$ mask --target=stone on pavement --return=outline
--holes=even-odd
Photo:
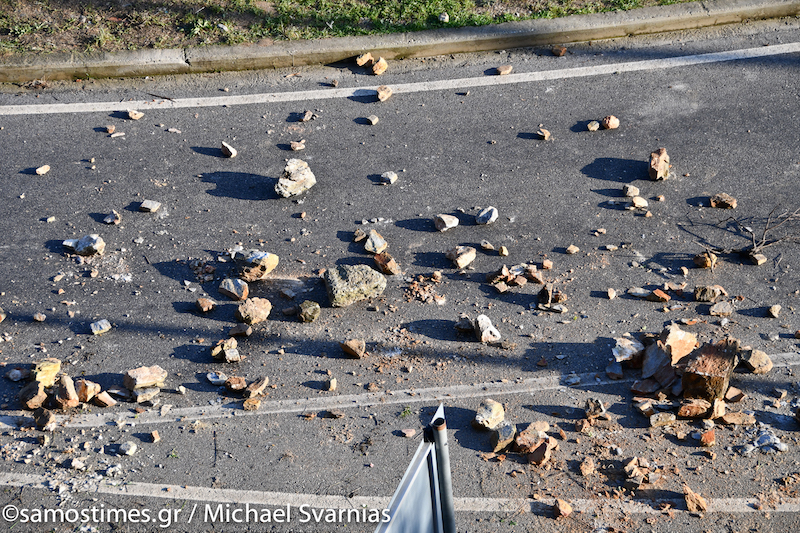
[[[467,246],[458,246],[446,252],[446,258],[451,260],[457,268],[462,269],[466,267],[475,260],[477,253],[475,248]]]
[[[555,518],[567,518],[573,513],[573,509],[571,505],[566,501],[557,497],[553,506],[553,513]]]
[[[99,405],[101,407],[112,407],[117,404],[117,401],[112,398],[110,394],[106,391],[102,391],[93,398],[95,404]]]
[[[373,254],[377,254],[383,252],[388,246],[388,244],[381,234],[374,229],[370,229],[367,235],[367,239],[364,245],[366,251]]]
[[[620,123],[619,119],[615,115],[610,115],[603,118],[600,123],[603,129],[616,129],[619,127]]]
[[[299,307],[299,311],[298,315],[301,322],[308,323],[314,322],[319,316],[321,312],[321,307],[317,302],[306,300],[301,303]]]
[[[132,392],[132,395],[135,403],[142,403],[150,401],[154,399],[160,393],[161,389],[157,387],[148,387],[146,388],[137,389]]]
[[[126,388],[131,391],[142,388],[155,387],[163,388],[167,375],[167,371],[156,365],[148,367],[143,366],[126,371],[123,377],[123,382]]]
[[[279,262],[279,256],[275,254],[260,250],[253,249],[245,252],[238,252],[234,255],[234,259],[240,267],[240,278],[246,282],[251,282],[265,279],[277,266]]]
[[[25,409],[31,410],[35,410],[41,407],[47,399],[47,394],[45,391],[45,386],[40,382],[36,381],[32,381],[21,389],[18,396],[20,402]]]
[[[110,225],[117,225],[121,223],[121,215],[116,210],[112,210],[111,213],[104,217],[103,222]]]
[[[90,324],[90,329],[93,335],[101,335],[113,329],[110,323],[106,318],[101,320]]]
[[[34,420],[38,428],[43,431],[54,431],[57,424],[57,420],[55,414],[51,411],[42,407],[38,407],[34,412]]]
[[[324,277],[331,306],[336,307],[344,307],[361,300],[378,296],[384,291],[387,282],[385,276],[367,265],[339,265],[325,271]]]
[[[481,343],[499,342],[502,338],[500,333],[492,323],[490,318],[488,316],[481,314],[475,319],[474,326],[475,332],[478,339]]]
[[[782,309],[782,305],[777,304],[775,305],[770,306],[767,313],[769,317],[774,318],[778,318]]]
[[[352,358],[356,359],[360,359],[364,357],[366,352],[366,342],[362,339],[349,339],[340,343],[340,346],[344,352],[346,354]]]
[[[690,354],[697,346],[697,337],[695,334],[681,330],[679,326],[675,324],[671,324],[661,331],[659,339],[664,343],[664,349],[671,357],[671,365],[675,365],[684,357]]]
[[[594,120],[587,123],[587,130],[590,131],[598,131],[600,128],[600,122]]]
[[[267,320],[272,309],[272,304],[268,299],[264,298],[253,297],[246,300],[237,307],[235,314],[236,319],[248,325],[254,325]]]
[[[389,99],[393,95],[393,91],[390,86],[382,85],[376,89],[376,94],[379,101],[383,102]]]
[[[705,344],[698,349],[694,351],[683,375],[682,381],[685,398],[699,398],[712,402],[716,399],[723,399],[728,387],[730,378],[737,363],[738,355],[741,350],[738,340],[729,337],[713,344]]]
[[[443,232],[456,227],[459,225],[459,220],[456,216],[445,214],[439,214],[434,217],[434,223],[436,228],[439,232]]]
[[[383,172],[380,177],[381,183],[386,184],[394,184],[398,179],[398,175],[392,171]]]
[[[89,256],[102,254],[104,252],[106,245],[105,241],[97,234],[90,234],[78,239],[69,239],[62,242],[64,246],[73,250],[77,254],[83,256]]]
[[[101,388],[99,384],[85,379],[81,379],[76,382],[76,387],[78,398],[80,402],[87,403],[90,401],[101,392]]]
[[[213,359],[229,362],[237,362],[242,360],[242,357],[237,348],[238,342],[234,337],[219,340],[212,348],[211,346],[211,355]]]
[[[50,170],[52,168],[48,165],[44,165],[35,169],[35,173],[40,176],[47,174]]]
[[[238,154],[237,150],[232,146],[223,140],[221,143],[221,151],[224,157],[229,158],[235,158]]]
[[[251,398],[259,396],[263,396],[265,390],[269,383],[269,378],[266,375],[250,383],[244,391],[244,398]]]
[[[705,286],[696,286],[694,292],[695,301],[713,303],[718,301],[719,299],[728,295],[727,291],[720,285],[709,285]]]
[[[511,73],[513,69],[513,65],[504,65],[496,67],[496,74],[499,75],[507,75]]]
[[[650,153],[649,172],[649,176],[652,181],[666,180],[669,175],[670,165],[670,158],[665,148],[660,148]]]
[[[773,367],[773,363],[768,354],[760,350],[744,347],[740,353],[741,360],[742,364],[754,374],[764,374],[769,372]]]
[[[490,438],[490,443],[493,452],[500,452],[508,447],[514,440],[516,433],[516,426],[508,421],[504,420],[501,424],[493,429]]]
[[[371,53],[367,52],[356,57],[356,64],[360,67],[364,67],[369,68],[373,66],[374,59]]]
[[[490,206],[481,210],[476,217],[476,223],[479,225],[486,225],[494,223],[497,219],[499,215],[497,208]]]
[[[688,485],[684,485],[684,496],[687,508],[690,513],[697,514],[703,514],[707,511],[708,505],[705,499],[699,494],[693,491]]]
[[[375,115],[371,115],[367,117],[366,118],[367,122],[372,126],[377,125],[379,121],[379,117]]]
[[[723,301],[713,304],[709,310],[709,315],[714,316],[727,317],[732,315],[734,311],[734,307],[730,302],[726,301]]]
[[[246,399],[243,403],[243,409],[247,411],[255,411],[259,409],[261,405],[262,401],[260,397],[252,397]]]
[[[662,412],[654,414],[650,417],[650,423],[651,427],[660,427],[672,425],[676,422],[676,417],[673,413],[665,412]]]
[[[718,258],[714,253],[707,251],[700,254],[694,255],[693,262],[700,268],[711,268],[713,269],[716,265]]]
[[[388,67],[388,63],[383,57],[379,57],[377,61],[374,61],[371,68],[374,75],[381,75],[387,71]]]
[[[151,200],[144,200],[139,207],[139,211],[152,213],[157,211],[161,208],[161,203],[157,201]]]
[[[733,197],[726,193],[718,193],[710,198],[710,203],[711,207],[715,208],[726,209],[735,209],[737,206],[737,200]]]
[[[145,114],[141,112],[133,109],[129,109],[127,112],[128,118],[132,119],[133,120],[137,120],[141,119],[144,115]]]
[[[54,358],[48,358],[36,363],[33,370],[32,375],[33,380],[40,383],[47,388],[52,387],[55,383],[56,377],[61,369],[61,361]]]
[[[644,353],[645,347],[641,342],[631,337],[624,337],[616,338],[616,344],[612,351],[615,361],[622,363],[622,362],[635,360],[641,357]]]
[[[197,309],[201,312],[205,313],[210,311],[214,309],[217,305],[215,301],[209,298],[201,297],[196,300],[195,304]]]
[[[245,378],[240,376],[230,376],[225,380],[224,385],[227,390],[235,392],[241,391],[245,389],[247,385]]]
[[[61,409],[65,410],[71,408],[77,407],[80,403],[72,378],[66,375],[61,375],[59,384],[54,397],[55,403],[58,404]]]
[[[386,252],[382,252],[373,256],[374,261],[379,270],[386,275],[398,275],[402,273],[401,269],[393,257]]]
[[[499,426],[504,421],[505,413],[502,404],[491,399],[486,399],[481,402],[472,423],[474,428],[482,430],[493,430]]]
[[[316,184],[316,179],[307,162],[300,159],[293,158],[288,160],[285,166],[283,174],[275,187],[275,191],[281,196],[285,198],[298,195],[308,190]]]
[[[241,301],[246,300],[249,294],[249,288],[246,282],[237,278],[224,278],[217,289],[219,293],[235,301]]]

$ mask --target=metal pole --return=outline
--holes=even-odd
[[[435,419],[432,423],[433,428],[434,444],[436,453],[438,474],[440,489],[440,496],[444,533],[457,533],[456,529],[451,474],[450,469],[446,422],[443,416]]]

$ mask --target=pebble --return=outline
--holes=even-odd
[[[48,165],[44,165],[35,169],[35,173],[40,176],[47,174],[50,170],[52,168]]]
[[[221,151],[224,157],[229,158],[233,158],[238,155],[238,151],[232,146],[223,140],[221,143]]]
[[[397,181],[398,175],[392,171],[388,171],[381,174],[381,183],[386,184],[393,184]]]
[[[372,67],[372,71],[373,75],[381,75],[387,71],[388,67],[388,63],[383,57],[379,57],[378,60],[373,62]],[[391,90],[389,90],[389,97],[391,94]],[[379,99],[380,97],[380,87],[379,89]]]
[[[371,115],[367,117],[366,118],[367,122],[372,126],[377,125],[379,121],[379,117],[375,115]]]
[[[161,203],[153,200],[146,200],[141,203],[139,207],[139,211],[144,212],[155,212],[159,210],[161,206]]]
[[[248,325],[254,325],[263,322],[268,318],[272,308],[271,302],[265,298],[254,297],[247,299],[237,307],[235,314],[236,319]]]
[[[393,91],[391,87],[384,85],[380,85],[376,90],[377,97],[380,102],[383,102],[389,99],[393,95]]]
[[[126,441],[119,446],[119,453],[123,455],[130,456],[134,455],[138,449],[138,446],[134,442],[130,441]]]
[[[235,301],[239,301],[246,300],[249,294],[249,288],[246,282],[239,279],[225,278],[219,285],[218,290],[221,294]]]
[[[298,315],[301,321],[301,322],[308,323],[314,322],[319,316],[321,312],[321,307],[317,302],[306,300],[300,304],[299,309]]]
[[[378,296],[384,291],[387,282],[385,276],[375,270],[368,265],[339,265],[325,271],[324,278],[331,306],[336,307],[347,306],[361,300]]]
[[[578,247],[574,245],[571,245],[566,248],[566,253],[570,255],[576,254],[580,251],[579,247]]]
[[[106,216],[102,221],[106,224],[112,225],[117,225],[121,223],[121,215],[116,210],[112,210],[111,213]]]
[[[476,223],[480,225],[485,225],[493,223],[496,221],[499,215],[497,208],[490,206],[480,211],[480,212],[476,217]]]
[[[93,335],[101,335],[113,329],[110,323],[107,319],[102,319],[102,320],[94,322],[90,324],[90,328]]]
[[[501,65],[503,66],[496,67],[496,71],[497,75],[507,75],[511,73],[513,69],[513,65]]]
[[[482,313],[474,320],[474,327],[476,335],[479,341],[483,343],[496,342],[500,341],[502,337],[500,333],[492,323],[490,318]]]
[[[367,239],[364,245],[366,251],[370,253],[377,254],[383,252],[388,246],[388,244],[381,234],[374,229],[370,229],[367,235]]]
[[[227,375],[221,372],[210,372],[205,375],[207,379],[213,386],[223,386],[229,378],[228,379]]]
[[[459,220],[456,216],[445,214],[439,214],[434,217],[434,224],[436,228],[440,232],[444,232],[450,229],[457,227],[459,224]]]
[[[106,245],[105,241],[98,234],[90,234],[78,239],[69,239],[62,242],[65,247],[73,249],[75,253],[81,256],[85,256],[98,255],[104,252]]]
[[[598,131],[600,127],[600,123],[597,121],[590,121],[587,125],[587,130],[590,131]]]
[[[603,118],[600,123],[603,129],[616,129],[619,127],[620,123],[619,119],[616,116],[610,115]]]
[[[458,246],[446,252],[446,258],[451,260],[457,268],[462,269],[464,268],[474,261],[477,255],[477,251],[474,248],[466,246]]]
[[[133,120],[137,120],[141,119],[144,115],[144,113],[132,109],[127,111],[127,114],[129,118]]]

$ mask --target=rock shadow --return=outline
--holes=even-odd
[[[594,120],[582,120],[584,121],[579,121],[570,128],[570,131],[576,133],[581,133],[583,132],[590,133],[587,127],[589,123]]]
[[[406,323],[402,325],[411,333],[425,336],[436,340],[453,341],[463,341],[463,337],[458,336],[455,326],[455,322],[451,320],[433,319],[424,319]]]
[[[418,252],[414,254],[414,258],[411,265],[427,268],[438,269],[450,269],[454,267],[453,262],[446,258],[444,252]]]
[[[648,172],[649,165],[646,161],[625,159],[619,158],[597,158],[592,162],[582,168],[581,172],[588,177],[595,179],[624,183],[630,183],[636,180],[643,179],[649,179]]]
[[[218,172],[203,173],[202,182],[213,184],[217,187],[207,191],[211,196],[226,197],[236,199],[259,201],[276,199],[280,198],[275,189],[278,179],[253,174],[236,172]]]
[[[213,147],[202,147],[194,146],[190,149],[199,154],[209,156],[220,158],[225,158],[221,148]]]
[[[370,104],[374,103],[379,102],[378,96],[376,91],[372,89],[356,89],[352,96],[346,97],[350,100],[359,103]]]

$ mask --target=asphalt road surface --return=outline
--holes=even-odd
[[[23,384],[0,379],[2,518],[17,531],[373,531],[375,524],[341,519],[338,509],[385,509],[439,401],[446,405],[458,531],[789,531],[797,528],[798,429],[795,419],[798,306],[798,225],[788,222],[768,234],[786,240],[766,249],[767,263],[756,267],[735,254],[721,256],[715,270],[695,268],[691,257],[708,247],[741,248],[750,242],[744,226],[760,235],[770,218],[799,208],[800,20],[788,19],[732,27],[576,45],[562,58],[540,48],[394,62],[380,79],[349,63],[291,70],[144,79],[52,83],[46,90],[0,87],[0,145],[3,157],[0,214],[0,305],[8,316],[0,326],[2,360],[9,370],[48,357],[60,358],[67,374],[114,388],[128,369],[158,364],[169,374],[155,406],[126,403],[59,414],[59,426],[44,446],[16,397]],[[749,397],[731,409],[750,411],[788,445],[787,452],[741,454],[755,428],[717,427],[715,448],[704,449],[688,434],[702,426],[691,421],[656,429],[632,407],[634,369],[615,382],[604,373],[616,336],[653,333],[682,318],[703,343],[732,336],[773,356],[775,369],[763,376],[737,371],[732,383]],[[273,314],[239,342],[241,363],[215,363],[208,351],[235,323],[236,304],[218,293],[219,280],[234,271],[229,253],[236,245],[276,253],[281,261],[269,280],[251,284],[251,295],[270,298]],[[336,265],[373,263],[353,234],[358,228],[379,230],[404,273],[390,278],[382,296],[343,308],[331,308],[319,272]],[[486,397],[505,403],[507,418],[520,426],[547,420],[560,446],[547,467],[531,466],[518,454],[492,458],[488,435],[470,428],[477,406]],[[541,263],[554,262],[544,276],[567,295],[565,314],[536,311],[538,285],[530,283],[501,294],[484,279],[504,264]],[[243,411],[241,397],[208,383],[209,371],[271,380],[259,411]],[[280,198],[273,190],[287,158],[307,160],[319,183],[295,199]],[[461,314],[488,314],[508,344],[485,346],[453,328]],[[736,312],[724,322],[690,296],[695,284],[725,286]],[[659,483],[632,492],[624,489],[623,464],[633,457],[646,458],[664,477]],[[573,426],[590,396],[606,401],[614,423],[580,435]],[[687,292],[664,305],[625,295],[630,287],[658,288],[669,281],[687,283]],[[104,255],[83,260],[67,253],[61,241],[95,233],[108,243]],[[647,179],[649,153],[664,146],[670,154],[674,173],[666,182]],[[308,325],[281,311],[308,298],[323,305],[320,318]],[[479,248],[475,262],[462,273],[443,254],[458,244]],[[370,355],[358,361],[345,357],[338,342],[363,337]],[[684,485],[708,499],[703,517],[686,511]],[[649,205],[645,210],[627,210],[622,187],[636,185]],[[735,210],[710,209],[708,197],[724,191],[739,200]],[[439,213],[456,215],[461,225],[444,233],[435,232],[432,217]],[[552,498],[569,500],[577,511],[569,519],[552,519]],[[586,125],[609,114],[620,118],[619,129],[589,132]],[[199,281],[189,264],[195,259],[216,268],[213,281]],[[479,227],[474,215],[490,204],[500,211],[497,223]],[[194,301],[205,294],[220,304],[207,315],[196,311]],[[111,332],[93,337],[88,325],[103,318],[113,325]],[[577,466],[588,456],[596,461],[598,473],[582,477]],[[378,103],[373,88],[383,83],[394,88],[392,99]],[[234,523],[250,505],[263,523]],[[479,247],[483,240],[509,249],[507,258]],[[394,185],[380,185],[380,174],[392,170],[400,177]],[[144,199],[162,203],[155,214],[138,211]],[[139,446],[131,457],[115,453],[126,440]],[[122,215],[119,226],[101,222],[113,208]],[[35,510],[63,510],[45,525]],[[236,158],[222,157],[221,140],[239,150]],[[496,76],[494,68],[513,64],[511,76]],[[288,143],[303,139],[306,150],[292,153]],[[130,107],[145,113],[137,122],[126,117]],[[767,318],[767,308],[780,303],[780,317]],[[74,457],[86,464],[85,471],[67,468]],[[540,126],[553,133],[550,142],[537,138]],[[339,383],[335,391],[323,390],[331,376]],[[342,410],[343,418],[324,418],[332,408]],[[444,275],[440,283],[427,281],[437,269]],[[293,301],[279,295],[285,288],[297,293]],[[126,135],[110,138],[106,124]],[[788,393],[776,404],[776,387]],[[421,289],[408,289],[422,275]]]

